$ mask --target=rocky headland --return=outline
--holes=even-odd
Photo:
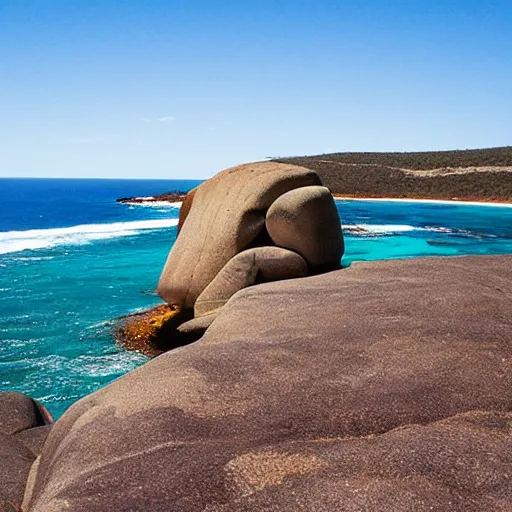
[[[171,203],[182,202],[186,195],[186,192],[174,191],[176,192],[168,192],[156,195],[157,196],[133,197],[124,197],[116,199],[117,202],[127,204],[134,204],[157,203],[162,203],[160,202]]]
[[[0,396],[0,418],[9,418],[0,446],[6,454],[0,485],[0,511],[48,512],[67,511],[298,511],[459,511],[508,510],[512,509],[512,256],[483,256],[370,262],[339,269],[344,243],[338,215],[331,193],[316,170],[292,163],[263,162],[226,169],[187,194],[180,211],[179,233],[161,275],[157,290],[166,303],[153,315],[140,314],[121,328],[126,339],[139,339],[138,351],[149,345],[160,355],[111,384],[75,403],[53,426],[36,403],[24,395]],[[43,429],[37,445],[32,439],[38,429]],[[35,419],[26,422],[27,408]]]

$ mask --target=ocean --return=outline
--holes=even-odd
[[[176,236],[179,205],[146,204],[134,205],[116,203],[116,198],[130,196],[151,196],[173,190],[185,191],[197,185],[198,181],[176,180],[118,180],[0,179],[0,390],[17,390],[39,399],[56,418],[75,401],[145,362],[147,358],[137,353],[124,351],[115,345],[112,332],[118,317],[150,307],[161,302],[154,292],[163,265]],[[467,254],[512,254],[512,207],[451,204],[344,200],[337,203],[344,229],[346,248],[343,264],[348,265],[356,261],[441,255],[452,256]]]

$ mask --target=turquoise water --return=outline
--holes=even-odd
[[[145,356],[124,351],[115,346],[112,337],[113,320],[119,316],[146,308],[160,302],[153,291],[168,252],[175,238],[179,210],[177,206],[137,206],[114,203],[117,196],[148,196],[169,190],[193,188],[193,182],[68,180],[0,180],[0,202],[5,206],[0,215],[0,390],[18,390],[41,400],[54,416],[58,416],[72,403],[146,361]],[[479,206],[361,201],[339,201],[338,206],[345,229],[346,253],[344,265],[353,261],[436,255],[485,254],[512,253],[512,208]],[[356,226],[365,231],[351,232]]]
[[[337,201],[343,225],[359,225],[370,232],[364,234],[351,234],[345,230],[346,253],[342,263],[347,264],[353,261],[359,261],[430,256],[453,256],[469,254],[512,254],[512,207],[506,206],[468,205],[456,203],[373,201],[369,200],[359,201]]]

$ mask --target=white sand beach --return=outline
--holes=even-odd
[[[346,196],[334,194],[333,195],[336,200],[370,201],[375,202],[394,202],[417,203],[447,204],[455,204],[473,206],[507,207],[512,208],[512,203],[476,201],[452,200],[424,199],[398,198],[365,198]]]

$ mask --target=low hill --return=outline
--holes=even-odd
[[[506,147],[483,149],[427,152],[391,153],[338,153],[299,157],[275,158],[274,161],[302,166],[316,171],[324,183],[334,194],[361,197],[429,198],[501,201],[512,201],[512,146]]]

